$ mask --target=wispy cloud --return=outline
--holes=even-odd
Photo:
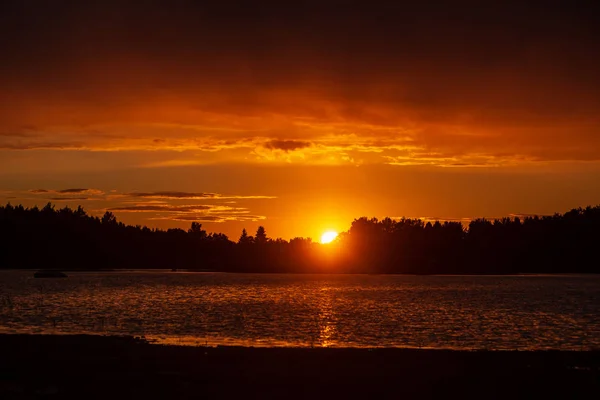
[[[215,222],[238,221],[256,221],[266,219],[266,216],[255,215],[251,215],[249,209],[245,207],[234,207],[222,205],[157,205],[139,204],[141,205],[123,206],[108,208],[107,211],[115,212],[138,213],[148,213],[153,215],[147,219],[152,220],[193,221]]]
[[[83,188],[53,189],[43,189],[32,189],[24,192],[14,191],[7,191],[6,194],[12,194],[18,197],[23,197],[28,194],[36,196],[33,198],[47,198],[53,200],[83,200],[90,199],[93,195],[95,200],[104,200],[123,203],[135,203],[135,207],[149,206],[160,207],[161,204],[168,204],[168,200],[216,200],[214,201],[228,200],[229,203],[233,203],[237,200],[270,199],[276,199],[278,196],[266,195],[250,195],[226,194],[211,192],[158,191],[150,192],[127,192],[121,193],[115,190],[108,192],[99,189]],[[145,203],[140,203],[141,199],[148,199]],[[129,207],[123,207],[118,211],[124,211]]]
[[[34,189],[29,191],[30,193],[37,194],[50,194],[65,195],[80,194],[101,195],[105,193],[100,190],[96,189],[80,188],[69,188],[67,189],[56,190],[40,189]]]
[[[149,220],[162,220],[179,221],[212,222],[217,222],[219,223],[231,221],[258,221],[265,220],[267,216],[250,215],[228,214],[224,213],[222,214],[214,215],[210,214],[196,215],[191,215],[183,214],[170,216],[149,218]]]
[[[64,189],[50,189],[40,188],[23,191],[7,191],[2,193],[8,197],[20,200],[27,204],[39,205],[49,201],[61,203],[86,202],[91,208],[89,212],[95,215],[100,215],[108,210],[117,214],[136,214],[146,221],[157,220],[186,221],[223,222],[230,221],[258,221],[267,217],[253,213],[247,205],[238,205],[239,202],[246,203],[256,200],[274,200],[276,196],[261,195],[225,194],[210,192],[165,191],[131,192],[120,192],[116,190],[105,191],[91,188],[72,187]],[[203,204],[177,204],[187,200],[203,201]]]
[[[148,158],[134,164],[140,168],[165,168],[234,163],[287,163],[320,165],[369,164],[446,166],[458,168],[489,166],[497,167],[546,162],[571,161],[600,161],[598,145],[592,122],[576,129],[589,143],[589,147],[575,145],[563,134],[569,127],[563,123],[548,127],[545,131],[558,143],[540,142],[539,127],[526,134],[530,121],[524,121],[522,127],[504,126],[488,127],[473,123],[428,122],[412,123],[405,118],[373,120],[335,114],[330,118],[292,115],[277,115],[261,118],[229,114],[224,111],[220,114],[204,113],[197,118],[207,118],[206,125],[150,123],[127,125],[129,134],[124,134],[126,127],[103,125],[93,128],[79,126],[46,128],[44,133],[6,136],[0,137],[0,149],[24,150],[49,149],[104,152],[145,152]],[[52,144],[50,132],[54,134],[59,142]],[[261,120],[265,127],[256,127]],[[80,142],[83,135],[86,139],[85,143]]]
[[[215,193],[207,193],[199,192],[195,193],[191,192],[167,191],[161,191],[159,192],[134,192],[126,193],[125,196],[148,198],[180,199],[203,199],[208,198],[210,199],[218,197],[219,195]]]
[[[275,196],[255,195],[228,195],[216,193],[200,192],[190,192],[168,191],[161,191],[157,192],[133,192],[127,193],[124,195],[136,198],[147,198],[170,199],[272,199],[276,198]]]
[[[182,206],[164,205],[135,205],[133,206],[124,206],[108,208],[108,211],[135,212],[197,212],[207,210],[214,208],[214,206],[206,205],[186,205]]]
[[[435,217],[428,216],[424,217],[419,217],[417,218],[425,222],[433,222],[431,223],[438,221],[442,223],[445,222],[459,222],[464,225],[468,225],[473,219],[474,218],[464,217],[459,217],[455,218],[449,217]],[[396,217],[392,219],[400,220],[401,218]]]
[[[33,195],[33,200],[37,199],[41,199],[60,202],[85,201],[96,200],[104,200],[104,191],[96,189],[84,188],[51,189],[43,189],[33,189],[26,192],[30,195]],[[21,193],[15,193],[20,194],[22,195],[17,197],[25,198]]]
[[[47,199],[54,201],[77,201],[81,200],[82,201],[88,200],[91,198],[85,197],[71,197],[65,196],[67,197],[50,197]]]

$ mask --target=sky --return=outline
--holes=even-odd
[[[269,236],[289,239],[299,236],[319,237],[324,230],[346,231],[353,219],[363,216],[461,220],[562,212],[574,207],[600,204],[600,9],[592,2],[460,2],[306,1],[204,2],[177,0],[128,2],[4,0],[0,8],[0,203],[83,207],[95,216],[111,210],[123,222],[163,228],[188,226],[197,220],[209,231],[223,232],[235,240],[243,227],[251,231],[264,224]]]

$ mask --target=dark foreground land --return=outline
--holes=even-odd
[[[56,336],[0,335],[0,399],[35,399],[39,398],[106,399],[248,398],[307,399],[368,398],[600,398],[600,352],[475,352],[428,350],[382,349],[377,350],[349,349],[271,349],[224,347],[211,348],[150,345],[130,338],[90,336]]]

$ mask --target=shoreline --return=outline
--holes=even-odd
[[[432,398],[454,394],[469,398],[562,397],[567,398],[586,397],[600,393],[600,351],[478,351],[384,348],[365,349],[355,348],[275,348],[220,346],[214,347],[149,344],[134,337],[70,335],[21,335],[1,334],[0,342],[0,398],[41,398],[40,393],[56,398],[144,398],[148,399],[201,397],[218,398],[248,397],[255,398]]]

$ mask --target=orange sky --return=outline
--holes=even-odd
[[[318,236],[325,229],[346,230],[354,217],[369,216],[464,218],[553,212],[600,202],[600,114],[598,27],[594,10],[563,6],[538,9],[518,3],[481,7],[461,5],[428,7],[381,2],[360,3],[308,2],[283,5],[279,2],[256,2],[252,6],[204,5],[182,0],[133,7],[114,2],[40,2],[36,8],[18,1],[4,1],[0,19],[2,65],[0,78],[0,200],[28,204],[82,205],[95,214],[110,209],[124,222],[163,227],[186,226],[194,219],[235,239],[243,227],[253,230],[262,223],[272,237]]]

